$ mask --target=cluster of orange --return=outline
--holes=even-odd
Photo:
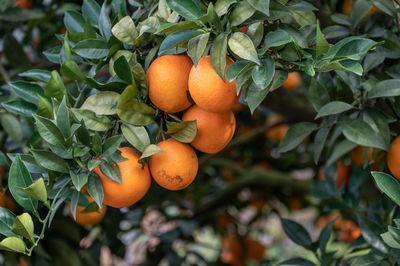
[[[265,250],[265,246],[259,241],[255,239],[247,237],[242,239],[238,234],[234,233],[228,233],[223,239],[221,245],[221,253],[220,257],[222,262],[235,266],[242,266],[246,265],[246,261],[253,261],[260,262],[264,257]]]
[[[354,221],[342,218],[336,214],[332,213],[319,217],[316,223],[317,227],[321,229],[322,229],[330,222],[336,218],[338,218],[337,219],[334,224],[334,228],[337,233],[337,235],[339,239],[348,243],[352,242],[361,236],[361,231],[360,229]]]

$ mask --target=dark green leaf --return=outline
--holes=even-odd
[[[249,36],[241,32],[236,32],[229,38],[228,43],[229,47],[232,52],[236,55],[243,59],[251,61],[260,64],[259,58],[258,57],[257,52],[252,41]]]
[[[299,245],[308,245],[312,243],[311,237],[309,235],[305,228],[301,225],[293,221],[287,219],[281,218],[281,222],[283,229],[288,237],[295,243]]]
[[[134,126],[127,124],[123,124],[121,127],[122,132],[127,141],[135,148],[142,153],[148,145],[150,145],[150,139],[145,127],[139,126]]]
[[[71,110],[75,116],[76,116],[79,121],[83,120],[86,126],[87,127],[94,131],[105,131],[111,128],[112,127],[112,123],[110,119],[106,117],[102,116],[104,117],[97,116],[95,112],[88,110],[77,109],[73,108]]]
[[[65,160],[60,157],[57,155],[49,151],[39,150],[31,150],[31,152],[35,159],[37,163],[38,164],[42,167],[49,170],[64,173],[69,173],[69,169],[68,165]]]
[[[106,41],[99,39],[87,39],[82,41],[81,41],[76,44],[73,49],[74,52],[81,56],[85,58],[92,59],[101,59],[107,56],[109,52],[110,47],[108,43]]]
[[[64,97],[58,109],[56,119],[57,125],[59,129],[65,138],[69,138],[71,135],[71,126],[70,122],[69,111],[67,107],[65,98]]]
[[[32,117],[32,115],[36,113],[37,109],[38,108],[34,105],[30,103],[24,101],[18,100],[11,100],[13,101],[3,102],[1,105],[8,111],[15,114],[26,117]]]
[[[40,116],[34,115],[34,120],[35,118],[37,128],[41,137],[47,142],[55,146],[60,147],[65,147],[65,141],[63,135],[58,127],[50,120],[46,118]]]
[[[36,69],[32,69],[18,74],[19,76],[29,78],[36,81],[41,81],[46,83],[50,80],[51,76],[51,72],[47,70]]]
[[[7,114],[2,114],[0,118],[1,120],[1,124],[4,130],[14,141],[18,142],[22,140],[23,138],[23,130],[20,121],[15,117],[11,115],[6,113]]]
[[[381,172],[371,172],[372,175],[376,183],[380,190],[384,193],[394,202],[398,205],[400,206],[400,184],[398,180],[397,180],[393,177],[385,173]]]
[[[314,123],[308,122],[300,122],[290,127],[280,143],[278,148],[279,152],[285,152],[289,151],[293,149],[298,145],[309,135],[314,131],[318,129],[318,125]]]
[[[194,20],[200,18],[203,14],[200,1],[196,0],[166,0],[167,3],[169,8],[176,12],[180,15],[184,17],[189,20]]]
[[[165,53],[170,49],[199,35],[203,33],[202,31],[194,30],[185,30],[181,31],[175,32],[166,37],[161,44],[158,54],[159,56]]]
[[[111,36],[111,23],[109,18],[107,12],[106,2],[104,2],[101,8],[99,20],[98,25],[99,23],[99,29],[102,36],[109,40]]]
[[[64,17],[64,24],[69,32],[73,33],[76,32],[84,32],[84,29],[85,21],[82,15],[76,11],[72,10],[68,10],[70,11],[66,11]]]
[[[120,79],[124,81],[128,84],[132,84],[132,77],[131,68],[129,64],[124,56],[120,56],[114,63],[114,70],[117,75]]]
[[[12,227],[14,222],[16,218],[16,215],[6,208],[0,207],[0,234],[1,234],[7,237],[12,236],[16,236],[16,234],[12,232]]]
[[[38,95],[43,96],[44,96],[44,92],[42,87],[34,83],[27,82],[23,81],[18,81],[14,82],[10,82],[9,84],[18,97],[28,102],[33,104],[37,104],[38,102]]]
[[[204,54],[209,39],[210,33],[205,33],[200,35],[189,40],[188,45],[188,53],[192,60],[196,67],[199,60]]]
[[[349,120],[343,123],[343,133],[346,138],[351,141],[363,146],[370,147],[374,147],[385,150],[389,150],[388,149],[382,136],[377,133],[373,130],[369,124],[359,119],[352,119],[354,120]]]
[[[100,13],[101,8],[99,4],[94,0],[84,0],[83,3],[82,8],[82,12],[84,16],[88,18],[92,25],[98,25],[98,24]]]
[[[222,33],[216,37],[210,51],[211,64],[217,73],[221,78],[223,81],[225,78],[226,59],[227,49],[227,35],[224,33]]]
[[[116,151],[119,147],[123,139],[122,135],[116,135],[118,136],[113,136],[105,140],[105,141],[103,145],[103,156],[108,157]]]
[[[317,118],[330,115],[338,114],[349,110],[354,108],[353,106],[347,103],[339,101],[332,101],[321,107],[318,111]]]

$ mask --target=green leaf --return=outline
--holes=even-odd
[[[100,209],[101,207],[103,202],[104,194],[102,184],[99,178],[96,174],[92,174],[89,176],[88,183],[88,190],[87,190],[90,196],[92,197],[99,207]]]
[[[23,130],[21,124],[17,118],[9,114],[2,114],[0,118],[1,120],[1,124],[5,132],[16,142],[22,141],[23,137]]]
[[[195,66],[196,67],[199,60],[204,54],[204,53],[206,49],[210,34],[211,33],[204,33],[189,40],[188,45],[188,53],[192,60]]]
[[[13,232],[12,231],[12,227],[16,218],[16,215],[6,208],[0,207],[0,234],[4,235],[5,236],[18,236]]]
[[[44,97],[39,96],[38,99],[38,105],[37,114],[40,116],[48,118],[53,118],[53,108],[51,103]]]
[[[26,101],[33,104],[37,104],[38,102],[38,95],[43,96],[44,96],[44,92],[42,87],[34,83],[27,82],[23,81],[18,81],[14,82],[10,82],[9,84],[17,96]]]
[[[396,239],[388,232],[386,232],[380,235],[383,241],[390,247],[396,249],[400,249],[400,243],[396,241]]]
[[[75,61],[72,60],[68,60],[63,63],[61,68],[60,71],[63,75],[74,80],[83,81],[85,78],[78,65]]]
[[[398,180],[391,176],[385,173],[381,172],[377,172],[373,171],[371,173],[379,189],[385,194],[395,203],[400,206],[400,184]]]
[[[243,33],[239,32],[235,32],[229,39],[228,41],[228,45],[231,51],[236,55],[243,59],[244,59],[260,64],[260,63],[257,52],[252,41],[249,36]]]
[[[68,31],[72,33],[77,32],[84,32],[84,29],[85,21],[82,15],[76,11],[72,10],[68,10],[70,11],[66,11],[64,17],[64,24]]]
[[[99,28],[101,35],[107,39],[107,41],[110,39],[111,35],[111,23],[107,13],[107,9],[106,2],[104,2],[101,8],[100,13],[98,24],[99,24]]]
[[[400,79],[387,79],[389,80],[384,80],[377,83],[373,87],[368,93],[368,98],[389,97],[399,96],[400,94]]]
[[[122,184],[122,179],[119,167],[116,165],[114,166],[109,163],[106,161],[102,160],[99,166],[100,169],[102,173],[110,179],[121,184]]]
[[[365,17],[371,8],[372,7],[372,3],[373,2],[369,1],[360,0],[355,2],[351,13],[350,20],[353,28],[355,29],[363,18]]]
[[[182,31],[174,32],[166,37],[161,44],[158,54],[159,56],[165,53],[170,49],[195,37],[203,33],[205,33],[204,32],[196,30],[184,30]]]
[[[349,72],[352,72],[360,76],[363,74],[363,70],[361,65],[357,62],[352,60],[341,60],[343,61],[339,61],[324,65],[321,69],[322,70],[341,70]]]
[[[122,42],[130,45],[134,45],[135,41],[138,36],[138,32],[134,23],[131,17],[127,16],[123,18],[118,22],[118,23],[114,25],[111,31],[116,38]]]
[[[88,178],[88,174],[83,172],[81,172],[78,174],[76,174],[72,171],[70,171],[70,175],[72,180],[72,182],[75,187],[77,191],[81,191],[82,187],[87,184]],[[91,172],[95,167],[91,168],[93,169],[89,169]],[[101,161],[97,161],[95,162],[99,162]]]
[[[69,114],[69,111],[67,107],[65,97],[64,97],[58,109],[57,114],[56,120],[58,128],[62,133],[65,138],[69,138],[71,135],[71,126]]]
[[[118,136],[113,136],[105,140],[104,144],[103,145],[103,155],[104,157],[108,157],[116,151],[119,147],[123,139],[122,135],[116,135]]]
[[[214,69],[221,78],[223,80],[225,80],[226,56],[227,52],[227,35],[224,33],[220,33],[215,39],[210,52],[211,63]]]
[[[333,164],[333,163],[344,155],[348,153],[354,148],[358,145],[357,144],[348,140],[343,140],[334,146],[334,148],[326,163],[326,165],[330,165]]]
[[[369,124],[359,119],[353,119],[347,121],[343,123],[343,133],[345,137],[349,140],[358,144],[362,146],[379,148],[387,151],[388,147],[385,144],[385,142],[381,135],[374,131]]]
[[[336,219],[335,219],[331,221],[324,227],[319,236],[319,247],[322,253],[325,253],[327,244],[331,235],[333,231],[333,227],[335,222],[336,222]]]
[[[321,107],[318,111],[317,118],[330,115],[338,114],[349,110],[354,108],[353,106],[347,103],[339,101],[332,101]]]
[[[188,143],[192,142],[195,138],[197,133],[197,125],[196,121],[184,121],[179,123],[173,122],[171,122],[167,123],[168,131],[165,133],[171,135],[171,137],[179,141],[184,143]]]
[[[236,0],[217,0],[215,4],[215,10],[218,16],[220,17],[228,12],[229,8],[232,4],[236,3]]]
[[[184,30],[195,29],[200,27],[194,22],[192,21],[180,21],[182,22],[174,23],[165,23],[161,25],[160,26],[155,33],[164,33],[169,34],[173,32]]]
[[[287,219],[281,218],[281,221],[283,229],[288,237],[295,243],[299,245],[308,245],[312,243],[311,237],[309,235],[305,228],[301,225],[293,221]]]
[[[28,239],[33,243],[34,243],[34,237],[33,239],[34,229],[34,224],[32,218],[29,214],[30,213],[24,213],[18,216],[17,216],[12,228],[12,231],[17,234],[22,236]]]
[[[277,47],[288,43],[293,42],[293,40],[289,33],[281,29],[278,29],[278,30],[271,32],[268,33],[265,37],[265,39],[264,44],[262,49],[266,51],[270,48],[273,47]]]
[[[56,70],[55,70],[51,72],[51,77],[49,81],[44,89],[45,95],[49,98],[55,98],[59,101],[62,101],[63,97],[68,95],[67,94],[66,89],[62,80],[62,79],[59,74]]]
[[[316,55],[317,57],[325,53],[329,50],[330,46],[330,44],[326,41],[322,32],[321,31],[320,27],[319,20],[317,21],[316,38]]]
[[[247,102],[251,112],[253,115],[254,110],[258,107],[265,98],[268,93],[271,87],[263,88],[253,82],[248,89],[246,97],[246,102]]]
[[[37,163],[37,164],[46,169],[62,173],[69,173],[69,169],[68,165],[65,160],[60,157],[54,153],[49,151],[39,150],[31,150],[31,152],[35,159]]]
[[[114,65],[113,67],[116,74],[120,79],[124,81],[128,84],[132,84],[133,80],[132,77],[131,68],[129,64],[124,56],[122,56],[115,60]]]
[[[323,57],[323,59],[349,59],[357,61],[361,59],[369,50],[375,47],[380,44],[372,40],[356,36],[352,36],[341,40],[331,47],[327,53]]]
[[[25,194],[21,189],[30,186],[33,182],[31,175],[22,161],[19,155],[17,155],[12,163],[9,173],[8,183],[10,191],[12,195],[16,202],[24,208],[33,212],[36,212],[37,206],[37,200],[30,197]]]
[[[229,65],[226,71],[226,79],[230,82],[231,82],[235,79],[241,74],[245,72],[247,70],[252,66],[254,65],[254,64],[246,60],[239,60]]]
[[[330,131],[330,127],[324,126],[322,126],[317,132],[314,139],[313,150],[313,155],[315,164],[317,164],[319,160],[321,154],[327,139],[328,135]]]
[[[109,44],[105,41],[101,39],[87,39],[79,42],[73,47],[73,51],[80,56],[85,58],[92,59],[101,59],[107,57],[110,48]]]
[[[304,12],[300,11],[292,11],[292,15],[293,17],[299,25],[303,27],[309,25],[315,25],[316,23],[316,18],[315,14],[311,11]]]
[[[70,206],[69,204],[70,211],[74,220],[76,221],[76,212],[79,201],[80,193],[81,195],[80,191],[72,191],[71,201],[70,202]]]
[[[82,12],[84,16],[84,17],[88,18],[92,25],[98,25],[98,24],[100,13],[101,8],[99,4],[94,0],[84,0],[83,3],[82,8]]]
[[[33,115],[34,118],[36,123],[36,126],[41,137],[47,142],[55,146],[60,147],[65,147],[66,144],[63,135],[58,127],[50,120],[41,116]]]
[[[40,178],[32,184],[26,188],[21,189],[25,192],[25,193],[33,198],[34,198],[45,203],[47,202],[47,192],[45,184],[43,178]]]
[[[20,253],[24,253],[26,249],[26,248],[25,244],[23,240],[17,237],[7,237],[0,242],[0,249],[8,251]]]
[[[279,152],[285,152],[289,151],[293,149],[298,145],[309,135],[314,131],[318,129],[318,125],[314,123],[308,122],[300,122],[290,127],[280,143],[278,148]]]
[[[85,124],[85,126],[89,128],[94,131],[106,131],[112,127],[112,123],[110,119],[106,117],[103,117],[97,116],[95,112],[89,110],[85,110],[73,108],[71,110],[75,116],[76,116],[79,121],[83,120]]]
[[[127,141],[135,148],[142,153],[148,145],[150,145],[150,139],[145,127],[141,126],[134,126],[127,124],[122,124],[121,127],[122,132]]]
[[[259,85],[262,88],[267,88],[271,83],[275,74],[275,61],[271,58],[267,58],[263,61],[261,66],[255,66],[252,71],[252,78],[255,84]]]
[[[85,101],[81,107],[81,109],[89,110],[94,112],[99,115],[113,115],[117,113],[118,97],[119,99],[120,94],[110,91],[102,91],[104,92],[99,92],[95,94],[88,97]]]
[[[231,26],[237,26],[241,24],[248,19],[255,13],[256,9],[255,9],[246,1],[241,1],[236,3],[231,13],[230,12],[229,20],[231,24]]]
[[[18,76],[33,79],[31,80],[40,81],[46,83],[50,80],[51,76],[51,72],[47,70],[37,69],[32,69],[18,74]]]
[[[161,149],[161,148],[156,145],[152,144],[149,144],[144,150],[140,158],[138,159],[143,159],[149,157],[153,155],[162,152],[166,152]]]
[[[250,38],[252,41],[254,45],[254,47],[256,47],[260,45],[264,37],[264,26],[261,22],[257,22],[250,25],[249,26],[246,33]]]
[[[126,123],[131,124],[137,126],[143,126],[148,125],[154,122],[154,120],[155,110],[151,107],[145,103],[139,102],[136,100],[130,100],[130,101],[121,105],[119,103],[118,108],[118,115],[121,119],[123,121]]]
[[[2,52],[3,51],[9,65],[17,69],[21,69],[23,70],[29,67],[30,63],[30,62],[21,44],[14,37],[11,31],[7,34],[3,34],[2,36],[3,46]],[[1,17],[5,16],[6,13],[2,13]],[[3,20],[1,23],[4,24]]]
[[[196,0],[166,0],[168,7],[180,15],[184,17],[189,20],[194,20],[200,18],[203,14],[200,1]]]
[[[293,259],[286,260],[278,264],[280,266],[315,266],[317,265],[307,259],[301,258],[291,258]]]
[[[246,0],[247,2],[248,3],[254,8],[267,16],[269,16],[269,10],[270,0]]]

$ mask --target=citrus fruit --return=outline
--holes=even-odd
[[[181,54],[179,55],[163,55],[152,62],[147,71],[148,89],[149,97],[152,103],[160,109],[168,113],[174,113],[182,111],[189,107],[191,104],[187,96],[189,73],[193,64],[191,59],[186,55]]]
[[[276,142],[277,142],[281,141],[289,128],[289,125],[285,124],[281,124],[270,129],[266,132],[266,137],[270,140]]]
[[[400,137],[396,137],[392,143],[391,143],[389,151],[387,155],[387,164],[389,169],[393,175],[395,177],[399,179],[400,179]]]
[[[213,113],[202,109],[196,105],[192,105],[184,114],[182,120],[185,121],[197,120],[197,134],[195,138],[191,143],[193,147],[200,151],[207,153],[216,153],[223,149],[231,140],[235,131],[236,122],[235,117],[232,111],[228,111],[219,113]]]
[[[214,69],[212,65],[210,56],[205,56],[199,59],[197,66],[192,66],[189,76],[189,88],[190,94],[195,103],[202,109],[212,112],[224,112],[232,109],[238,100],[238,97],[236,93],[236,81],[229,82],[225,79],[224,82]],[[226,68],[234,62],[231,58],[227,57],[226,62]]]
[[[356,146],[350,153],[351,157],[354,163],[359,166],[363,165],[364,159],[364,147],[362,146]],[[367,160],[369,162],[372,160],[373,156],[373,149],[371,146],[368,151]]]
[[[108,207],[103,204],[102,208],[97,211],[92,212],[82,213],[82,211],[86,208],[82,206],[77,206],[76,211],[76,223],[77,223],[83,226],[86,225],[95,225],[101,222],[106,212],[107,208]],[[73,217],[70,207],[70,203],[67,203],[69,214],[72,219]],[[91,197],[86,195],[86,197],[90,203],[94,201]]]
[[[353,6],[356,1],[352,0],[344,0],[341,7],[342,12],[349,16],[351,16],[352,11],[353,7]],[[379,7],[378,9],[375,5],[372,5],[371,9],[369,11],[365,16],[366,17],[370,16],[375,13],[379,11]]]
[[[119,183],[109,178],[102,173],[99,167],[96,167],[94,171],[98,174],[103,187],[104,195],[103,203],[108,206],[118,208],[127,207],[139,201],[146,193],[150,187],[151,181],[150,173],[147,165],[142,166],[138,161],[140,156],[134,149],[127,147],[119,148],[123,157],[127,159],[127,160],[117,164],[120,170],[122,179],[122,184]]]
[[[286,80],[282,85],[285,89],[289,91],[293,91],[300,85],[301,81],[301,77],[299,73],[297,72],[289,72]]]
[[[191,184],[196,176],[198,168],[198,161],[197,156],[192,147],[188,144],[182,143],[173,139],[169,139],[159,143],[158,146],[164,151],[151,156],[149,164],[151,174],[154,180],[161,186],[170,190],[179,190],[185,188]]]
[[[17,0],[16,3],[16,7],[24,9],[28,9],[32,8],[34,1],[35,0]]]
[[[241,239],[239,237],[236,233],[228,233],[223,239],[221,245],[221,260],[222,262],[237,266],[244,266],[246,261],[247,260],[260,261],[264,258],[265,246],[257,240],[250,238],[243,239],[243,243],[241,243]]]
[[[337,170],[334,174],[333,172],[333,177],[336,181],[336,186],[338,189],[344,185],[346,186],[348,184],[350,177],[350,168],[343,163],[339,160],[338,160],[334,163],[336,163]],[[318,178],[321,180],[325,180],[325,174],[323,168],[321,168],[319,173]]]
[[[13,198],[11,198],[3,192],[0,192],[0,207],[2,207],[11,210],[9,211],[14,211],[15,207],[15,205],[12,199]]]

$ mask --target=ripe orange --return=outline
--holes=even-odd
[[[361,231],[359,227],[353,221],[349,220],[342,220],[340,224],[340,229],[338,237],[343,241],[350,243],[354,241],[356,239],[361,236]]]
[[[281,124],[268,130],[266,133],[266,137],[270,140],[277,142],[281,141],[289,128],[289,125],[285,124]]]
[[[86,208],[82,206],[77,206],[76,211],[76,223],[77,223],[83,226],[86,225],[95,225],[101,222],[106,212],[107,208],[108,207],[103,204],[101,209],[98,210],[98,212],[94,212],[82,213],[82,211]],[[70,203],[67,203],[69,214],[72,219],[73,217],[70,207]],[[86,196],[89,202],[90,203],[94,201],[90,196]]]
[[[121,155],[127,159],[127,160],[117,164],[120,170],[122,179],[122,184],[112,180],[102,173],[99,167],[96,167],[94,171],[99,175],[103,187],[104,195],[103,203],[108,206],[118,208],[127,207],[135,203],[144,197],[150,186],[151,180],[149,169],[147,165],[142,166],[138,161],[140,156],[134,149],[127,147],[119,148]]]
[[[32,8],[34,1],[35,0],[17,0],[16,3],[16,7],[24,9],[28,9]]]
[[[221,261],[228,264],[236,266],[244,266],[247,259],[248,260],[260,261],[264,258],[265,246],[257,240],[250,238],[245,238],[242,244],[237,234],[233,233],[228,233],[223,239],[221,245]]]
[[[150,157],[150,161],[149,163],[151,175],[158,184],[163,187],[170,190],[180,190],[185,188],[192,183],[196,176],[198,168],[198,161],[196,153],[189,144],[182,143],[173,139],[169,139],[159,143],[158,146],[165,152],[158,153]]]
[[[297,72],[289,72],[286,80],[282,85],[285,89],[289,91],[293,91],[300,85],[301,81],[301,77],[299,73]]]
[[[391,143],[389,151],[387,155],[387,164],[389,169],[393,175],[395,177],[399,179],[400,179],[400,136],[399,136],[397,137],[396,137],[392,143]]]
[[[337,160],[336,162],[337,170],[338,171],[333,174],[333,177],[336,181],[337,179],[336,186],[338,189],[344,185],[345,187],[348,183],[350,178],[350,168],[344,164],[339,160]],[[318,177],[321,180],[325,180],[325,178],[326,178],[322,167],[319,172]]]
[[[184,114],[182,120],[185,121],[197,120],[197,134],[195,138],[191,143],[193,147],[200,151],[207,153],[216,153],[223,149],[231,140],[235,131],[236,124],[235,117],[232,111],[228,111],[219,113],[214,113],[206,111],[202,109],[196,105],[192,105]]]
[[[2,192],[0,192],[0,207],[6,208],[10,210],[10,211],[14,211],[15,207],[15,205],[13,201],[9,196]]]
[[[359,166],[363,165],[364,161],[364,147],[362,146],[356,146],[350,153],[351,157],[354,163]],[[373,156],[373,149],[371,146],[368,151],[367,160],[369,162],[372,160]]]
[[[147,71],[149,97],[152,103],[160,109],[169,113],[174,113],[182,111],[189,107],[191,104],[187,97],[189,73],[193,64],[191,59],[187,55],[181,54],[179,55],[164,55],[153,61]]]
[[[202,109],[212,112],[223,112],[231,110],[239,99],[236,93],[236,81],[228,82],[227,80],[223,81],[220,76],[219,77],[212,65],[210,56],[204,56],[199,61],[197,67],[193,66],[189,75],[189,88],[190,94],[195,103]],[[231,58],[227,57],[226,68],[234,62]]]
[[[351,0],[344,0],[341,7],[342,12],[349,16],[351,16],[352,8],[353,10],[353,5],[355,1]],[[365,16],[366,17],[367,17],[379,11],[379,7],[378,9],[374,4],[369,11]]]
[[[18,266],[28,266],[29,264],[28,263],[23,256],[20,256],[19,258],[19,262]]]

